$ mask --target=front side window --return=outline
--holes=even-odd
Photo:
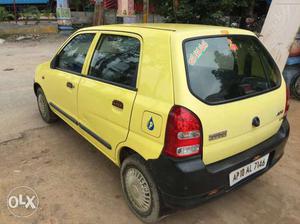
[[[95,78],[105,81],[134,88],[136,85],[136,81],[139,61],[140,53],[140,41],[137,39],[132,37],[113,35],[104,35],[101,39],[100,44],[96,47],[88,75]]]
[[[81,73],[84,62],[89,48],[92,42],[95,35],[96,34],[89,33],[85,33],[87,34],[80,34],[73,38],[64,48],[58,55],[56,61],[57,59],[57,63],[56,68],[57,68],[68,71],[77,73]]]
[[[184,47],[188,81],[192,93],[202,100],[212,104],[235,100],[236,99],[258,94],[267,91],[280,85],[280,73],[273,60],[265,49],[256,38],[247,36],[224,36],[218,37],[196,39],[185,42]]]

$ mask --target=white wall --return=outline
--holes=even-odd
[[[276,61],[281,71],[283,71],[285,65],[289,54],[289,50],[294,40],[298,30],[300,26],[300,0],[273,0],[271,5],[266,19],[262,30],[260,39],[271,53],[273,57]]]

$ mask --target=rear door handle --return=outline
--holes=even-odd
[[[112,105],[115,107],[122,109],[124,108],[124,106],[123,102],[122,102],[118,100],[113,100]]]
[[[74,89],[74,85],[70,82],[67,82],[66,85],[67,87],[72,89],[73,87]]]

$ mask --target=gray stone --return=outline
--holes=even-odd
[[[20,41],[26,39],[26,37],[24,36],[20,36],[16,38],[16,41]]]

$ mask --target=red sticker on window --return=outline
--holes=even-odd
[[[229,43],[229,48],[231,51],[236,52],[238,50],[238,46],[237,45],[233,43],[231,39],[227,39],[228,45]]]

